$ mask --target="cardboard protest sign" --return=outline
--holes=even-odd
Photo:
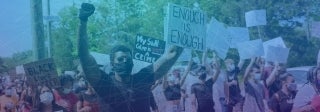
[[[320,38],[320,22],[312,22],[310,26],[311,26],[310,31],[311,29],[310,33],[311,31],[311,36],[314,37]]]
[[[168,44],[175,45],[187,48],[189,48],[202,51],[205,49],[206,44],[205,40],[206,32],[206,16],[204,12],[200,10],[195,10],[177,5],[173,4],[168,4],[167,23],[164,25],[167,30],[165,30],[167,40]]]
[[[255,57],[259,57],[264,55],[263,44],[262,46],[262,41],[261,39],[257,39],[257,40],[248,41],[240,43],[237,44],[237,48],[240,56],[240,59],[249,59]]]
[[[239,43],[243,42],[248,41],[250,40],[249,33],[249,32],[248,28],[236,27],[228,27],[227,29],[229,33],[230,37],[230,39],[231,39],[229,44],[230,48],[236,48],[236,44]]]
[[[266,25],[267,21],[266,23],[266,10],[253,10],[245,13],[246,26],[249,27],[255,26]]]
[[[31,86],[46,85],[50,87],[60,87],[60,83],[56,69],[56,67],[52,58],[48,58],[50,59],[46,59],[34,62],[28,63],[23,65],[24,70],[26,74],[28,82]]]
[[[227,55],[227,53],[229,49],[229,43],[231,42],[231,38],[224,24],[218,21],[214,18],[213,17],[208,25],[207,30],[207,35],[206,40],[207,44],[207,48],[214,50],[221,59],[225,59]]]
[[[178,59],[178,61],[189,61],[192,56],[191,52],[193,51],[190,49],[185,48],[182,53]]]
[[[268,46],[268,51],[265,52],[267,52],[266,59],[268,61],[282,63],[286,63],[287,61],[288,56],[289,54],[289,50],[291,49],[287,48],[279,47],[272,46]]]
[[[269,48],[268,46],[273,46],[278,47],[286,48],[286,46],[282,38],[283,37],[278,37],[267,41],[263,43],[263,48],[264,46],[265,55],[262,57],[267,57],[265,56],[269,53],[265,51],[268,51],[268,47]]]
[[[141,35],[137,35],[136,38],[135,47],[133,55],[133,58],[139,60],[151,63],[155,62],[165,51],[165,41]]]

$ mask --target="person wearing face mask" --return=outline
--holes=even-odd
[[[294,78],[291,74],[287,73],[285,73],[281,75],[280,78],[282,85],[281,90],[280,90],[272,96],[272,97],[269,102],[269,108],[274,112],[291,112],[293,107],[294,100],[297,90],[297,85],[295,82]]]
[[[217,62],[212,65],[213,66],[211,69],[210,65],[205,63],[203,65],[205,66],[200,66],[200,68],[197,72],[197,73],[199,77],[199,83],[196,83],[191,86],[191,100],[192,106],[196,107],[197,112],[215,112],[214,106],[213,95],[213,85],[216,81],[220,73],[220,64]],[[211,78],[207,80],[207,75],[209,74],[213,76]],[[206,62],[205,59],[204,62]],[[205,54],[204,56],[206,56]],[[216,70],[213,70],[214,69]]]
[[[110,107],[108,112],[150,112],[150,97],[151,87],[154,82],[162,77],[166,74],[176,61],[182,52],[183,48],[176,46],[172,46],[165,51],[167,52],[149,66],[143,68],[135,74],[132,74],[133,62],[133,56],[131,49],[126,46],[122,45],[114,45],[110,52],[110,64],[112,67],[112,73],[106,73],[98,68],[99,67],[92,56],[89,53],[89,45],[87,30],[87,25],[89,18],[94,12],[95,8],[92,4],[86,3],[82,3],[79,13],[80,25],[79,24],[78,47],[78,52],[81,65],[88,81],[96,91],[99,96],[102,97],[104,103]]]
[[[0,112],[16,112],[16,105],[17,107],[18,100],[17,98],[13,96],[13,91],[11,87],[6,87],[6,89],[4,91],[4,95],[0,96]]]
[[[256,62],[255,64],[256,58],[252,58],[250,63],[246,69],[244,77],[245,95],[245,99],[243,107],[243,111],[246,112],[265,112],[266,110],[266,102],[264,99],[264,93],[263,84],[261,80],[261,69],[262,65],[258,65]]]
[[[64,75],[59,76],[61,85],[61,88],[56,89],[58,90],[53,90],[55,100],[58,105],[64,107],[67,111],[68,112],[72,112],[76,111],[76,104],[78,101],[78,99],[76,95],[72,90],[73,84],[74,79],[69,75],[62,74]]]
[[[52,92],[51,89],[46,86],[42,86],[39,88],[40,92],[39,98],[40,102],[39,111],[42,112],[67,112],[67,110],[61,106],[57,105],[55,101],[54,102],[54,97]]]
[[[267,93],[269,94],[268,97],[270,98],[272,97],[274,93],[278,92],[281,88],[281,81],[279,80],[280,78],[279,79],[280,74],[282,74],[286,73],[286,65],[284,63],[280,63],[276,62],[274,64],[274,68],[273,66],[272,71],[270,75],[265,74],[264,76],[267,76],[267,78],[264,78],[265,86],[266,87],[267,87],[269,92]]]
[[[231,59],[227,59],[225,60],[226,72],[226,79],[224,83],[225,98],[220,98],[220,100],[224,100],[225,103],[222,105],[224,105],[223,110],[225,110],[227,112],[232,112],[233,110],[233,106],[234,108],[237,103],[240,103],[243,98],[241,95],[241,89],[240,91],[238,76],[243,65],[243,61],[241,59],[239,62],[238,66],[236,66],[234,65],[234,61]]]

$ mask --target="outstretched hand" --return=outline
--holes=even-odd
[[[95,8],[92,4],[86,3],[82,3],[81,8],[79,14],[79,16],[80,20],[85,21],[89,20],[88,19],[88,17],[89,17],[94,13],[95,9]]]

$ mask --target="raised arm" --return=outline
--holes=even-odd
[[[192,57],[192,55],[189,60],[188,65],[184,73],[183,72],[183,76],[180,82],[180,85],[183,85],[186,79],[186,78],[189,73],[193,62]]]
[[[215,82],[216,82],[217,78],[218,79],[220,72],[220,64],[217,60],[213,65],[213,66],[215,70],[213,77],[212,76],[212,81]]]
[[[244,81],[247,81],[248,79],[249,74],[252,67],[255,62],[256,58],[251,58],[251,60],[249,64],[246,69],[244,76]]]
[[[79,15],[80,22],[78,36],[78,53],[82,67],[87,79],[94,88],[98,82],[97,80],[100,79],[100,74],[98,66],[94,59],[89,53],[89,49],[87,31],[87,23],[88,17],[92,15],[93,14],[95,9],[93,5],[92,4],[84,3],[81,6],[80,12]]]
[[[239,64],[238,62],[238,66],[239,70],[241,70],[244,64],[244,60],[240,59]]]
[[[165,53],[167,54],[162,55],[154,64],[153,68],[155,73],[155,79],[158,79],[162,77],[163,75],[167,74],[167,73],[169,70],[174,64],[182,52],[183,50],[183,48],[176,46],[171,46],[167,52]]]
[[[275,67],[272,71],[270,75],[266,80],[267,87],[268,86],[269,86],[274,82],[276,77],[278,73],[278,71],[277,71],[279,67],[279,63],[275,63]]]

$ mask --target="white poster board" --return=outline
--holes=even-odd
[[[48,58],[50,59],[46,59],[34,62],[28,63],[23,65],[24,70],[26,74],[28,83],[29,84],[33,87],[36,87],[40,85],[46,85],[50,87],[60,87],[60,81],[57,74],[56,67],[52,58]]]
[[[312,22],[311,25],[310,31],[311,29],[310,33],[311,31],[311,36],[313,37],[320,38],[320,22]]]
[[[287,60],[289,53],[290,49],[288,48],[278,47],[272,46],[268,46],[268,51],[265,52],[267,52],[266,59],[268,61],[282,63],[286,63],[287,61]]]
[[[231,39],[230,35],[229,35],[225,25],[222,23],[218,21],[214,18],[213,17],[207,27],[207,35],[206,40],[207,44],[207,48],[209,48],[215,51],[217,54],[219,58],[224,59],[226,58],[228,50],[229,50],[229,44]]]
[[[166,41],[168,44],[180,46],[185,48],[189,48],[202,51],[205,49],[206,44],[205,40],[206,34],[206,16],[204,12],[200,10],[195,10],[177,5],[173,4],[168,4],[168,16],[167,24],[163,25],[169,30],[165,30],[167,41]]]
[[[269,53],[265,51],[269,51],[268,50],[269,46],[273,46],[278,47],[286,48],[286,46],[282,38],[283,37],[278,37],[267,41],[263,43],[263,48],[264,46],[265,55],[262,57],[267,57],[265,56]]]
[[[231,39],[229,44],[230,48],[236,48],[236,44],[239,43],[243,42],[248,41],[250,40],[249,33],[249,32],[248,28],[242,27],[228,27],[227,29],[229,33]]]
[[[247,27],[258,26],[262,25],[266,25],[267,21],[266,23],[266,10],[262,9],[264,10],[253,10],[245,13],[246,25]]]
[[[237,48],[240,56],[240,59],[248,59],[256,57],[259,57],[264,55],[264,52],[263,48],[262,41],[261,39],[257,39],[257,40],[248,41],[240,43],[237,44]]]
[[[134,59],[133,60],[134,66],[132,70],[132,74],[139,72],[141,69],[146,67],[150,65],[151,63],[146,62]]]
[[[189,61],[192,56],[191,52],[193,51],[190,49],[185,48],[182,53],[178,59],[178,61]]]

